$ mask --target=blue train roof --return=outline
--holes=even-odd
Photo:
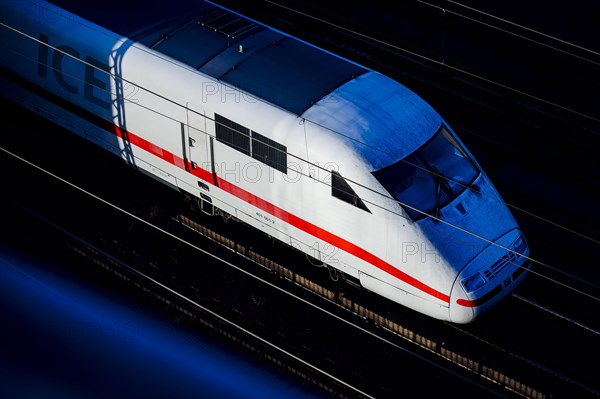
[[[370,167],[373,172],[405,158],[416,150],[435,134],[443,121],[438,113],[420,97],[404,86],[381,74],[371,71],[339,87],[308,110],[302,117],[346,137],[354,149]]]
[[[103,1],[102,8],[93,7],[87,2],[58,0],[53,3],[106,28],[143,44],[254,96],[261,98],[293,113],[299,115],[337,87],[365,72],[364,68],[300,41],[209,3],[188,0],[178,1],[175,6],[172,2],[158,1]]]
[[[398,161],[411,153],[434,134],[441,122],[441,118],[426,102],[397,82],[330,53],[207,2],[195,0],[130,0],[103,0],[101,8],[94,2],[84,2],[76,0],[50,0],[54,4],[120,35],[141,43],[215,78],[343,135],[353,141],[356,151],[376,170]]]

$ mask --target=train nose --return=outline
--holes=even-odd
[[[490,245],[473,259],[468,264],[459,274],[453,285],[450,298],[450,321],[457,323],[470,323],[479,315],[496,304],[515,290],[517,286],[522,280],[529,266],[529,262],[527,258],[529,254],[529,249],[523,235],[519,229],[514,229]]]
[[[465,306],[459,302],[460,300],[468,297],[467,293],[462,285],[460,275],[453,285],[450,297],[450,302],[449,317],[451,322],[459,324],[465,324],[474,321],[476,316],[475,307],[469,306]]]
[[[452,323],[463,324],[470,323],[474,320],[476,315],[474,307],[470,306],[464,306],[460,304],[460,299],[468,297],[467,293],[464,288],[460,282],[460,276],[454,283],[452,287],[452,291],[450,295],[450,320]]]

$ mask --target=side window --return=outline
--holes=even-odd
[[[252,143],[251,150],[253,158],[262,162],[284,173],[287,173],[287,150],[285,146],[274,141],[256,132],[252,131]]]
[[[364,203],[358,196],[350,186],[346,180],[338,172],[331,170],[332,178],[332,195],[337,198],[348,203],[357,207],[370,213],[369,209],[368,209]]]
[[[217,140],[247,155],[250,155],[250,133],[249,129],[232,121],[217,114],[215,114],[216,130],[216,136]]]
[[[218,141],[247,155],[275,169],[287,174],[287,147],[262,135],[215,113],[216,131],[216,137]]]

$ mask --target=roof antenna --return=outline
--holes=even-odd
[[[243,53],[244,51],[243,45],[240,44],[238,49],[239,53]]]

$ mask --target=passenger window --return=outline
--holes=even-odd
[[[287,174],[287,150],[285,146],[274,141],[256,132],[252,131],[251,133],[252,139],[251,153],[253,158],[262,162],[282,172]]]
[[[217,140],[247,155],[250,155],[250,133],[249,129],[232,121],[217,114],[215,114],[216,130],[216,136]]]
[[[216,137],[218,141],[247,155],[275,169],[287,174],[287,147],[279,143],[215,113],[216,131]]]
[[[350,186],[347,181],[343,178],[339,172],[331,170],[332,178],[332,195],[337,198],[357,207],[370,213],[370,211]]]

